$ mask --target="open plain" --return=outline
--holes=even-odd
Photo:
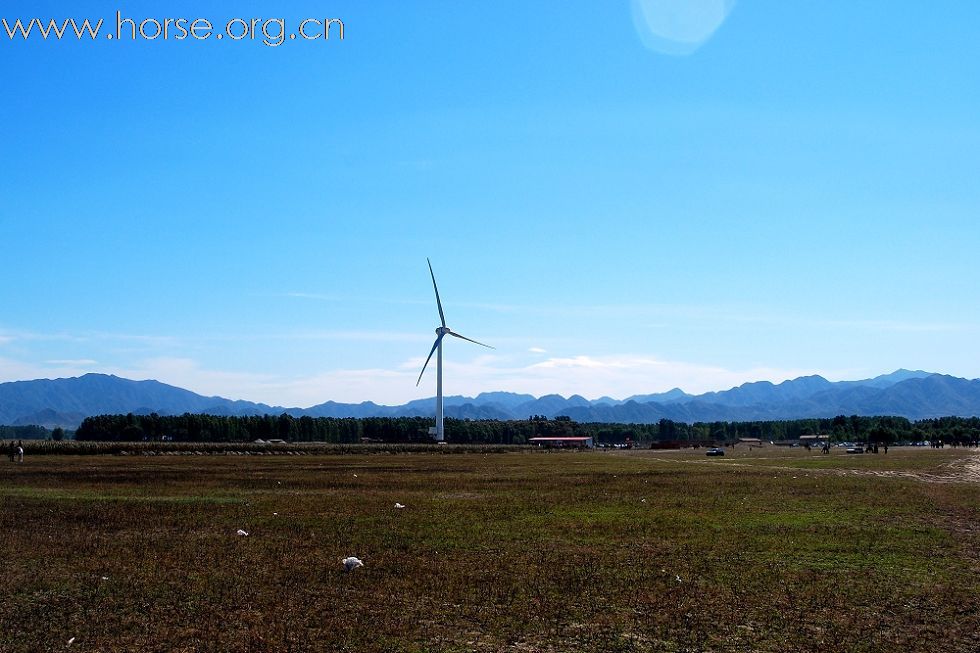
[[[974,450],[892,448],[887,455],[851,455],[772,447],[750,450],[739,447],[722,458],[705,458],[704,451],[524,452],[479,454],[391,453],[303,456],[29,456],[23,464],[0,463],[0,652],[73,651],[886,651],[972,652],[980,649],[980,455]],[[365,565],[347,574],[341,559],[358,556]]]

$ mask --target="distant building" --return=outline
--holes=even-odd
[[[540,447],[551,448],[585,448],[590,449],[594,448],[593,437],[536,437],[529,439],[529,443]]]
[[[752,446],[760,446],[760,448],[764,444],[762,440],[758,438],[739,438],[737,444],[746,444]]]

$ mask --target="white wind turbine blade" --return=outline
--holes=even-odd
[[[438,347],[443,337],[443,334],[440,334],[436,339],[434,344],[424,364],[417,381],[417,387],[419,386],[420,382],[428,363],[431,359],[433,354]]]
[[[449,335],[468,341],[472,343],[492,349],[496,349],[493,347],[466,337],[459,334],[455,332],[449,331]]]
[[[427,261],[430,271],[437,301],[437,304],[442,326],[446,328],[446,324],[439,294],[431,264],[431,263],[427,257]]]

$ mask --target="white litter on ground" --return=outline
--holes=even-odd
[[[237,531],[237,535],[242,536],[247,536],[250,534],[249,533],[242,529],[238,529]]]
[[[406,507],[406,506],[398,502],[396,502],[394,506],[397,509],[402,509]]]
[[[341,561],[345,568],[347,572],[351,572],[359,567],[363,567],[364,565],[362,561],[356,557],[352,556],[346,558]]]

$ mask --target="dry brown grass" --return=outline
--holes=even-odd
[[[980,532],[980,486],[965,479],[931,484],[911,476],[845,473],[848,469],[902,471],[901,457],[813,459],[800,452],[757,452],[709,462],[698,452],[674,454],[506,454],[326,456],[31,457],[22,465],[0,465],[0,652],[62,650],[103,651],[937,651],[980,651]],[[922,473],[962,464],[973,454],[960,451],[924,458],[908,453],[907,469]],[[338,561],[349,554],[363,558],[365,567],[347,575]]]

